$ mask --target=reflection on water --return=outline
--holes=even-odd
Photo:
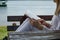
[[[0,7],[0,15],[6,14],[7,12],[7,7]]]
[[[32,11],[36,13],[34,14],[46,15],[44,14],[48,15],[46,14],[52,15],[54,13],[55,9],[55,5],[53,1],[9,1],[7,2],[8,6],[7,4],[8,9],[7,13],[8,11],[8,15],[23,15],[25,10],[27,10],[27,9]],[[51,4],[52,4],[52,5],[51,6]]]
[[[53,15],[55,10],[55,6],[56,6],[54,2],[52,1],[8,1],[7,3],[7,7],[0,7],[0,17],[1,21],[0,19],[0,25],[4,25],[2,24],[7,25],[11,24],[9,23],[7,23],[7,17],[8,15],[13,16],[11,15],[16,15],[21,16],[19,15],[24,15],[25,10],[27,10],[27,9],[32,11],[37,15]],[[52,5],[51,6],[51,4],[52,4]]]

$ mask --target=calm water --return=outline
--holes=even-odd
[[[11,23],[7,22],[7,16],[14,15],[24,15],[24,12],[27,10],[29,10],[33,12],[37,15],[53,15],[56,7],[55,3],[52,1],[8,1],[7,3],[7,7],[0,7],[0,25],[11,25],[12,21]],[[16,23],[19,24],[19,22]]]

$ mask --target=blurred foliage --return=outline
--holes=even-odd
[[[7,37],[7,26],[0,26],[0,39],[3,39],[6,35]]]

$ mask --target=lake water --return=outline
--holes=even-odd
[[[12,25],[10,24],[14,22],[7,22],[7,16],[11,16],[11,15],[16,16],[19,15],[17,16],[24,15],[24,12],[27,10],[29,10],[33,12],[37,15],[53,15],[55,11],[56,5],[53,1],[7,1],[7,7],[0,7],[0,25]],[[19,24],[19,22],[15,22],[18,24]]]

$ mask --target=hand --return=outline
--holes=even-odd
[[[41,30],[43,29],[43,25],[44,25],[49,28],[52,26],[43,19],[36,20],[32,19],[31,18],[30,22],[32,25],[33,26]]]
[[[40,24],[40,20],[38,20],[30,19],[30,23],[33,24],[31,25],[41,30],[43,29],[43,27],[41,23]]]
[[[38,19],[38,21],[42,24],[46,22],[44,19]]]
[[[38,21],[43,25],[44,25],[49,28],[51,27],[51,24],[47,23],[44,19],[39,19]]]

